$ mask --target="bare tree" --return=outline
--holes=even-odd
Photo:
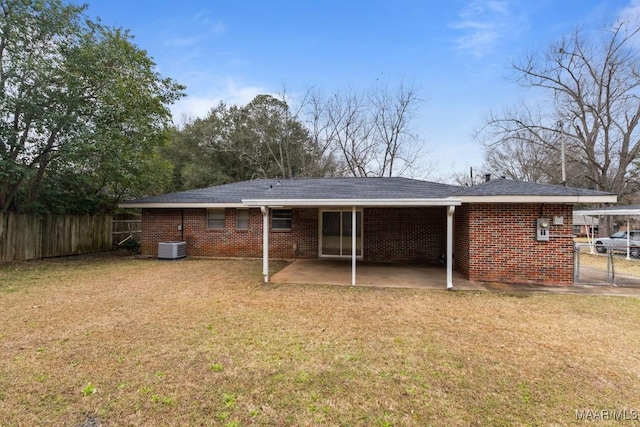
[[[638,49],[637,45],[640,28],[631,26],[626,22],[621,22],[605,32],[600,42],[594,42],[579,31],[551,45],[543,55],[532,55],[513,65],[519,82],[523,87],[538,90],[552,102],[540,115],[526,108],[515,112],[506,112],[503,116],[492,115],[478,135],[495,161],[504,164],[506,158],[512,161],[517,151],[520,163],[532,160],[546,162],[560,157],[561,141],[566,145],[567,161],[575,164],[577,170],[581,169],[593,189],[615,192],[621,196],[636,190],[634,183],[633,164],[640,153],[640,131],[637,126],[640,119],[640,79]],[[540,155],[530,156],[540,150]]]
[[[401,175],[413,165],[417,156],[419,145],[416,135],[411,133],[409,125],[414,117],[415,110],[418,100],[416,90],[413,86],[406,86],[400,83],[396,90],[390,90],[387,84],[383,84],[380,88],[374,88],[369,95],[369,100],[372,107],[374,130],[374,137],[377,141],[377,145],[381,147],[381,154],[378,161],[378,175],[383,176]]]
[[[481,171],[476,171],[470,166],[469,171],[465,172],[456,171],[450,174],[448,178],[442,182],[445,182],[443,183],[456,184],[460,186],[467,187],[477,185],[482,183],[486,181],[485,173]]]
[[[345,174],[362,177],[371,176],[388,176],[401,175],[409,171],[415,163],[422,145],[416,135],[411,132],[410,125],[419,101],[416,88],[402,84],[392,90],[385,82],[375,86],[369,91],[360,92],[353,89],[325,98],[316,93],[311,98],[307,115],[311,118],[308,125],[315,138],[324,141],[316,145],[329,147],[343,163]]]

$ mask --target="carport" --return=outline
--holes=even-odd
[[[611,206],[600,208],[578,210],[574,210],[574,215],[587,216],[623,216],[627,217],[627,230],[630,231],[629,221],[629,217],[634,216],[640,216],[640,205],[628,205],[624,206]],[[631,259],[630,254],[630,233],[627,233],[627,259]],[[594,237],[587,232],[588,243],[592,246]]]
[[[582,283],[603,284],[617,286],[640,286],[640,276],[636,259],[631,256],[631,248],[638,244],[630,239],[631,233],[627,233],[626,246],[626,257],[617,254],[625,252],[615,250],[607,251],[601,254],[596,254],[594,243],[597,239],[593,236],[588,236],[589,256],[598,256],[605,260],[597,262],[595,260],[582,261],[582,252],[579,248],[584,245],[577,244],[575,253],[574,278],[574,283]],[[630,217],[640,216],[640,205],[627,205],[625,206],[610,206],[602,208],[585,209],[573,211],[576,215],[587,216],[613,216],[626,217],[627,230],[630,230]]]

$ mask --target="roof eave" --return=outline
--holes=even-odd
[[[345,206],[368,207],[412,207],[423,206],[458,206],[462,204],[461,199],[445,198],[418,198],[414,199],[246,199],[242,201],[244,206],[255,207],[269,206],[296,207],[314,207],[333,206],[340,207]]]
[[[118,204],[118,208],[134,208],[138,209],[153,208],[168,208],[166,209],[175,208],[237,208],[246,207],[241,203],[188,203],[166,202],[124,202]]]
[[[474,196],[457,196],[464,203],[568,203],[572,204],[583,203],[617,203],[617,195],[564,195],[560,196],[550,195],[545,196],[525,195],[518,195]]]
[[[577,211],[573,211],[578,215],[587,216],[640,216],[640,209],[608,209],[589,209]]]

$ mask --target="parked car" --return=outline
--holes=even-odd
[[[595,244],[597,252],[604,253],[609,249],[614,252],[619,252],[627,253],[627,231],[619,231],[608,237],[595,239]],[[629,236],[629,255],[634,258],[640,258],[640,230],[631,230]]]

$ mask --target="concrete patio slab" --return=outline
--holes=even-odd
[[[437,289],[446,290],[446,270],[442,267],[372,263],[358,263],[356,270],[356,286]],[[467,280],[461,275],[454,271],[453,280],[453,290],[468,290],[519,293],[579,294],[590,295],[640,297],[640,287],[620,287],[597,285],[554,286],[534,284],[513,284],[493,282],[474,283]],[[313,260],[297,260],[291,263],[271,277],[271,281],[275,283],[294,283],[327,284],[347,286],[351,286],[351,260],[346,260],[315,259]]]
[[[588,285],[558,286],[534,284],[512,284],[493,282],[485,282],[481,285],[489,291],[502,292],[544,293],[561,294],[576,294],[591,295],[614,296],[640,297],[640,287],[620,287],[608,285]]]
[[[405,265],[358,262],[356,268],[356,286],[366,286],[437,289],[446,290],[446,271],[444,267],[437,267],[417,265]],[[272,276],[271,281],[277,283],[296,283],[351,285],[351,260],[313,259],[315,260],[296,260]],[[454,271],[453,278],[453,290],[485,290],[481,285],[470,282]]]

